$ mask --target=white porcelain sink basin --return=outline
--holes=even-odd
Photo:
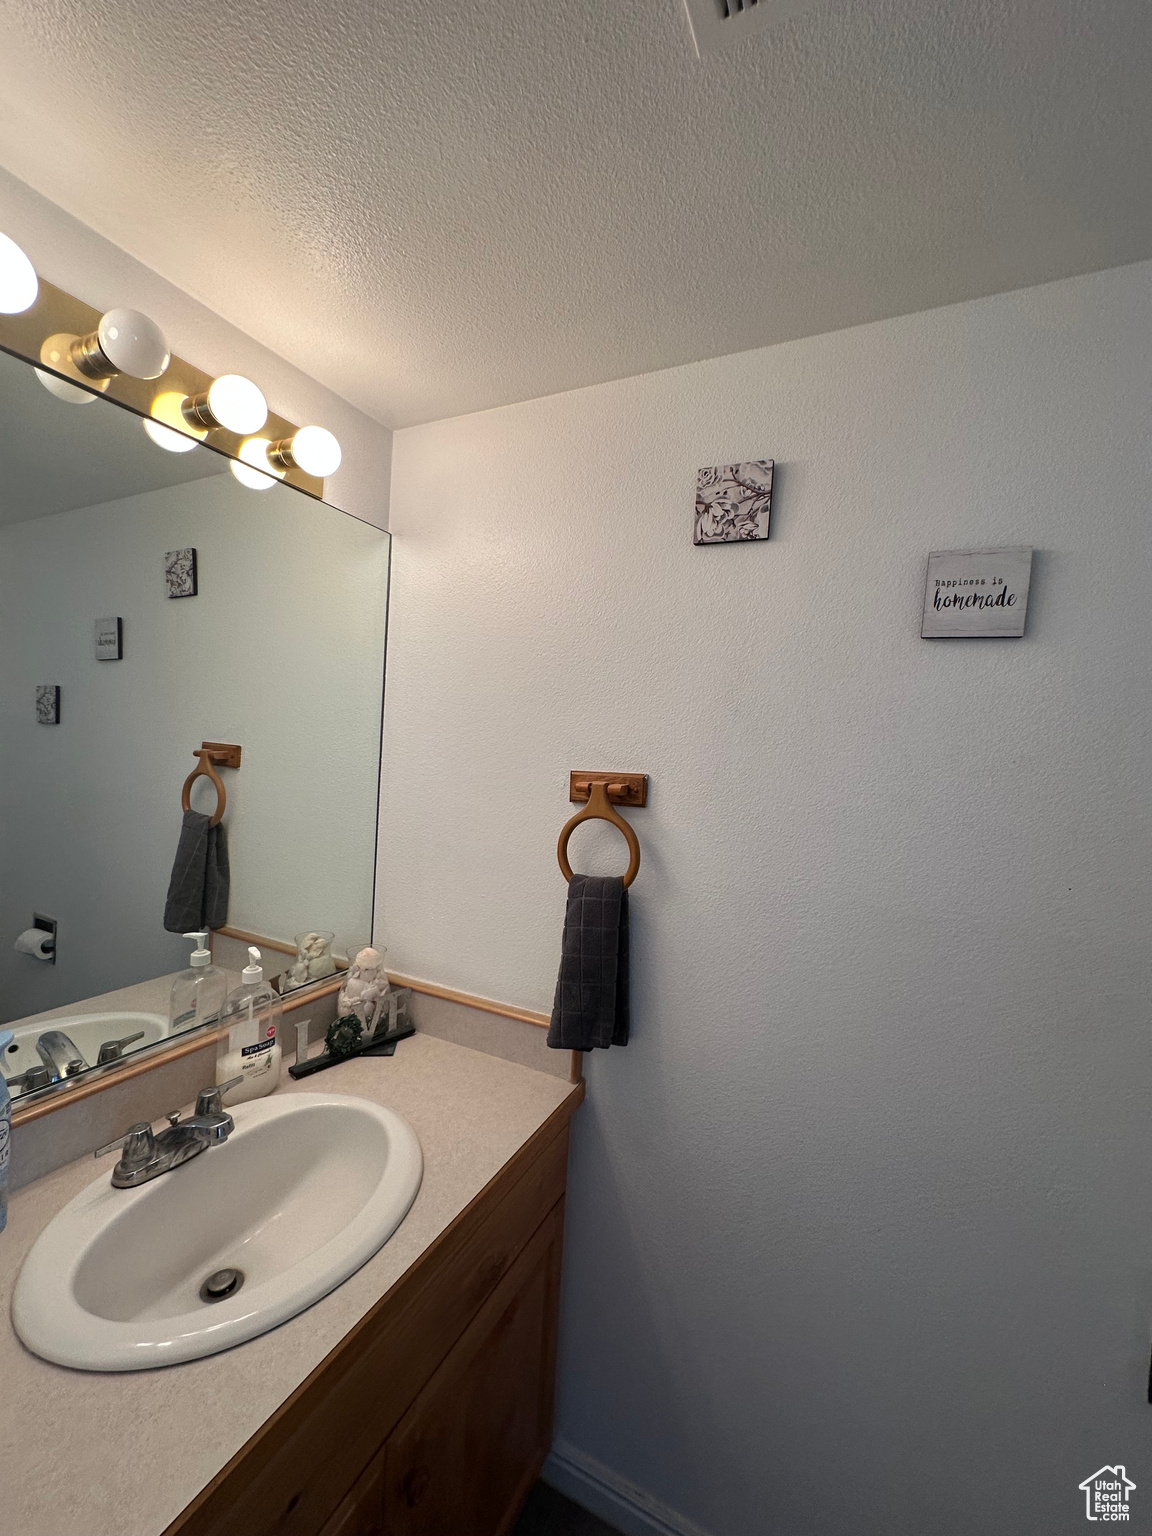
[[[357,1098],[299,1092],[243,1104],[232,1110],[236,1128],[226,1142],[133,1190],[114,1189],[107,1171],[54,1217],[32,1248],[17,1279],[11,1310],[16,1332],[30,1350],[59,1365],[102,1371],[145,1369],[209,1355],[261,1334],[305,1309],[347,1279],[385,1243],[404,1218],[419,1189],[423,1168],[421,1148],[411,1127],[394,1111]],[[243,1284],[222,1300],[201,1301],[201,1288],[207,1278],[228,1267],[242,1272]]]
[[[67,1034],[89,1065],[95,1065],[101,1044],[142,1032],[143,1038],[126,1047],[126,1053],[144,1048],[169,1035],[169,1026],[167,1018],[154,1013],[114,1011],[110,1012],[54,1017],[29,1024],[13,1024],[14,1039],[0,1058],[0,1069],[8,1079],[42,1063],[35,1045],[39,1036],[48,1030],[59,1030]]]

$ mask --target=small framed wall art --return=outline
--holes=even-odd
[[[35,686],[36,719],[38,723],[57,726],[60,722],[60,685],[44,684]]]
[[[95,623],[95,656],[98,661],[122,660],[122,619],[118,617],[99,618]]]
[[[694,523],[694,544],[707,545],[764,540],[769,539],[774,460],[764,460],[698,469]]]
[[[195,547],[167,552],[165,556],[165,578],[168,598],[180,598],[196,596],[198,588],[197,553]]]
[[[1024,635],[1033,551],[1026,546],[961,551],[937,551],[929,554],[921,633],[923,638],[1018,638]]]

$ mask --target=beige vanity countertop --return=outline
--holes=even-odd
[[[229,1351],[185,1364],[132,1373],[88,1373],[54,1366],[25,1351],[9,1323],[0,1330],[0,1441],[6,1448],[0,1480],[0,1528],[5,1536],[158,1536],[577,1087],[555,1077],[419,1033],[400,1044],[393,1058],[360,1058],[295,1084],[285,1072],[279,1092],[349,1093],[393,1108],[408,1120],[420,1140],[425,1162],[422,1186],[404,1223],[378,1253],[342,1286],[287,1323]],[[49,1174],[11,1196],[7,1230],[0,1235],[0,1284],[6,1320],[17,1273],[36,1237],[61,1208],[94,1179],[94,1163],[88,1157]]]

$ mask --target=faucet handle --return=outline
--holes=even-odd
[[[119,1060],[127,1046],[145,1037],[145,1031],[141,1030],[118,1039],[113,1039],[105,1041],[100,1045],[96,1065],[104,1065]]]
[[[201,1089],[197,1096],[195,1112],[196,1116],[219,1115],[224,1113],[222,1099],[224,1094],[243,1083],[243,1075],[239,1075],[223,1083]]]
[[[156,1145],[150,1122],[133,1123],[123,1135],[95,1151],[94,1156],[98,1158],[113,1151],[120,1150],[122,1163],[127,1170],[141,1167],[152,1161],[156,1154]]]

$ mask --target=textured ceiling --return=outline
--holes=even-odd
[[[377,0],[0,0],[0,163],[382,422],[401,425],[715,355],[1152,255],[1152,5],[1146,0],[835,0],[700,61],[680,0],[470,0],[456,6]]]

